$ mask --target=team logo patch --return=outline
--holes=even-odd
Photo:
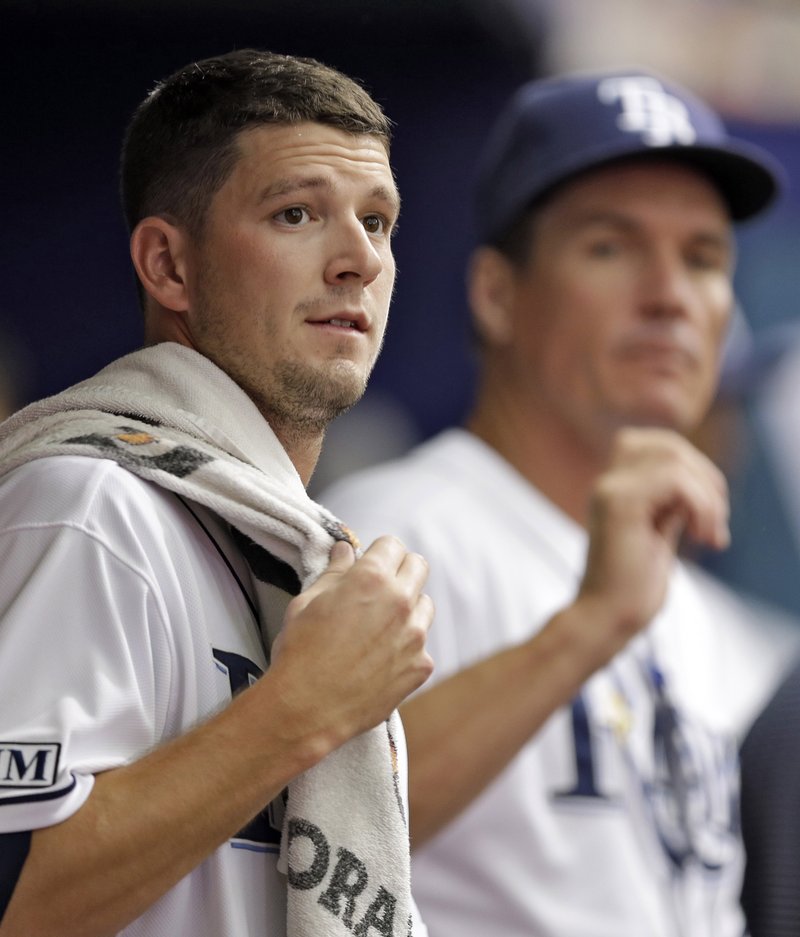
[[[0,741],[0,788],[36,789],[52,787],[56,780],[61,747],[59,743],[25,743]]]
[[[692,145],[697,137],[686,105],[678,98],[668,93],[656,79],[645,76],[605,78],[597,87],[599,101],[609,105],[618,104],[621,110],[616,123],[620,130],[639,135],[642,142],[649,146]]]

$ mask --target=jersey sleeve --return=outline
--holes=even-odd
[[[122,517],[123,505],[117,512],[100,463],[78,471],[66,462],[64,468],[35,464],[13,473],[0,485],[0,834],[40,828],[63,821],[81,806],[91,791],[95,774],[128,763],[158,742],[164,722],[164,694],[171,652],[157,592],[151,578],[152,558],[137,558],[132,536],[119,537],[132,519]],[[100,519],[89,522],[92,505],[100,502]]]

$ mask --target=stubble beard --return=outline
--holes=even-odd
[[[334,364],[329,368],[320,370],[296,361],[284,361],[278,363],[271,372],[269,393],[257,392],[251,395],[274,429],[296,438],[322,434],[332,420],[346,412],[360,400],[365,390],[366,380],[360,379],[344,364]]]
[[[377,354],[364,374],[359,376],[345,360],[330,362],[329,366],[315,367],[302,361],[288,359],[275,362],[271,368],[265,369],[252,355],[250,349],[231,339],[224,325],[225,317],[220,315],[209,298],[216,294],[213,275],[208,268],[203,268],[201,287],[196,304],[198,349],[224,371],[251,399],[276,433],[286,439],[304,441],[322,435],[331,421],[348,410],[361,399],[366,387],[366,381]],[[260,341],[278,341],[274,333],[266,332]]]

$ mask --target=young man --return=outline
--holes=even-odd
[[[433,607],[423,592],[426,564],[393,538],[381,538],[356,558],[347,530],[304,494],[328,420],[360,398],[381,344],[395,275],[390,236],[400,206],[389,162],[389,123],[373,100],[350,79],[314,61],[247,50],[188,65],[160,84],[133,115],[122,156],[122,189],[144,309],[147,346],[68,391],[26,409],[4,424],[0,454],[0,930],[3,937],[190,934],[194,937],[264,937],[268,935],[425,934],[410,899],[405,796],[405,747],[394,707],[431,672],[424,645]]]
[[[436,679],[401,708],[409,746],[414,888],[432,936],[653,937],[740,935],[744,927],[738,902],[742,858],[737,826],[735,736],[758,695],[759,663],[740,661],[734,625],[711,614],[703,590],[674,558],[682,534],[720,549],[728,540],[725,478],[682,436],[700,422],[714,395],[722,343],[732,308],[733,221],[751,216],[771,201],[777,184],[768,157],[729,138],[717,116],[687,92],[646,73],[570,76],[526,85],[511,99],[488,142],[478,178],[477,217],[481,244],[470,261],[469,294],[482,363],[475,405],[464,429],[450,429],[398,462],[353,477],[322,497],[363,534],[391,530],[425,555],[432,569],[427,588],[438,610],[430,644]]]

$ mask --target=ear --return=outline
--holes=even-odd
[[[512,310],[514,291],[514,270],[509,260],[496,249],[489,247],[478,247],[471,256],[467,271],[467,292],[475,327],[480,337],[490,346],[509,344],[513,336]]]
[[[189,306],[185,278],[185,258],[187,243],[187,236],[183,229],[158,216],[149,216],[139,222],[132,233],[130,241],[130,253],[138,277],[147,293],[163,307],[179,312],[185,311]]]

